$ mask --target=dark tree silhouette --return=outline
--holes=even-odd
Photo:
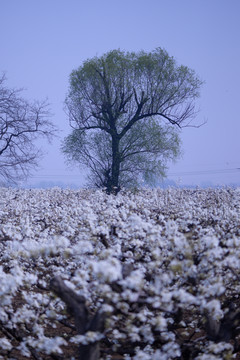
[[[20,180],[25,179],[29,174],[31,169],[37,166],[39,159],[43,153],[35,147],[34,143],[36,139],[42,136],[50,140],[56,131],[56,129],[49,119],[50,115],[49,106],[46,101],[30,103],[21,97],[22,90],[10,89],[5,86],[6,78],[4,74],[0,79],[0,177],[4,182],[11,183],[15,183]]]
[[[69,159],[89,167],[91,171],[92,181],[98,187],[107,187],[107,192],[117,192],[122,185],[131,185],[138,182],[142,179],[147,181],[164,174],[167,159],[175,159],[179,152],[179,136],[177,130],[191,121],[195,114],[194,100],[199,96],[200,81],[192,70],[184,66],[178,66],[173,58],[164,50],[159,48],[152,52],[125,53],[119,50],[111,51],[101,57],[96,57],[84,62],[80,68],[72,72],[70,78],[70,89],[66,101],[67,114],[73,131],[64,141],[63,150]]]

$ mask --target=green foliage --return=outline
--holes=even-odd
[[[144,182],[152,183],[158,176],[164,176],[167,161],[176,159],[180,152],[179,128],[193,119],[195,112],[194,99],[198,97],[201,84],[194,71],[184,66],[177,66],[176,61],[164,50],[159,48],[149,53],[142,51],[137,53],[114,50],[107,53],[102,56],[87,60],[76,70],[71,73],[69,94],[66,99],[66,108],[73,131],[65,140],[62,148],[68,160],[87,166],[90,170],[91,183],[98,187],[107,186],[109,193],[113,187],[126,186],[132,186]]]
[[[177,129],[167,125],[161,126],[153,119],[137,123],[131,128],[121,140],[119,152],[121,161],[119,183],[120,187],[134,187],[143,184],[147,184],[154,185],[156,181],[165,176],[166,164],[168,160],[176,160],[180,153],[180,139]],[[103,131],[96,131],[92,132],[88,131],[73,130],[71,134],[66,137],[63,144],[62,149],[69,163],[80,164],[91,169],[88,179],[90,184],[97,187],[105,187],[105,174],[111,171],[112,152],[111,149],[111,136],[107,133]]]

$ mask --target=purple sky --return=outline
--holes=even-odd
[[[60,150],[61,141],[70,131],[67,118],[63,110],[63,104],[68,88],[68,80],[70,72],[79,66],[86,59],[118,48],[128,51],[136,51],[141,50],[150,51],[157,47],[163,47],[180,63],[194,69],[200,78],[205,81],[199,101],[200,111],[194,123],[208,122],[200,128],[186,128],[182,130],[183,156],[175,165],[169,164],[169,178],[180,184],[200,185],[205,183],[220,184],[240,183],[240,142],[240,116],[237,109],[240,103],[240,0],[54,0],[0,0],[0,42],[1,46],[0,71],[6,71],[9,87],[25,87],[24,95],[28,99],[43,99],[48,97],[54,115],[52,120],[61,130],[59,139],[55,139],[51,145],[41,143],[48,155],[40,162],[41,167],[28,182],[30,185],[42,181],[60,181],[79,184],[83,184],[83,176],[78,168],[69,171]]]

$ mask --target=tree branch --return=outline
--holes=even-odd
[[[66,286],[63,280],[59,275],[50,280],[50,289],[58,296],[64,301],[70,314],[74,317],[76,327],[79,334],[84,335],[87,331],[100,332],[104,331],[105,318],[105,314],[98,310],[93,317],[91,317],[87,308],[85,299],[83,296],[76,294],[73,290]],[[100,352],[99,341],[94,342],[86,345],[80,345],[79,350],[79,360],[98,360]]]

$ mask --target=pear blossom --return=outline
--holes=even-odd
[[[229,321],[233,315],[237,319],[240,291],[239,274],[240,254],[240,189],[141,189],[136,192],[122,190],[117,196],[108,196],[101,190],[65,190],[54,188],[48,190],[0,188],[0,358],[23,356],[30,358],[60,355],[66,359],[69,349],[76,344],[93,344],[102,340],[101,349],[108,345],[109,358],[120,350],[125,359],[168,360],[182,356],[188,341],[192,341],[189,348],[195,359],[225,359],[240,355],[233,338],[234,331],[239,335],[240,322]],[[60,276],[70,293],[84,298],[88,311],[91,315],[98,314],[105,317],[105,327],[101,332],[88,330],[83,334],[78,334],[65,302],[50,291],[49,283],[56,276]],[[218,325],[227,323],[233,327],[228,334],[230,340],[218,330]],[[210,320],[217,325],[215,330],[209,329],[207,325]],[[14,340],[11,335],[18,334]],[[77,352],[72,356],[77,358]]]

